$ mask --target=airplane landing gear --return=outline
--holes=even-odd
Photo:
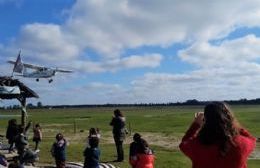
[[[47,82],[51,83],[53,80],[54,79],[51,79]]]
[[[39,79],[37,77],[36,81],[39,82]]]

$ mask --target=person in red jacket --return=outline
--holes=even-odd
[[[148,144],[145,140],[141,138],[139,142],[138,143],[137,152],[136,157],[131,159],[130,162],[131,166],[134,168],[154,168],[154,163],[155,157],[152,150],[150,149]]]
[[[181,151],[191,159],[193,168],[247,168],[247,159],[250,153],[254,150],[256,143],[256,138],[249,134],[249,132],[240,126],[238,122],[227,105],[227,104],[220,102],[214,102],[209,104],[204,108],[204,112],[199,112],[195,114],[195,118],[192,124],[184,136],[179,146]]]

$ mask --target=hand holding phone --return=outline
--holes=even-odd
[[[204,122],[204,113],[202,112],[197,112],[196,114],[195,112],[195,117],[194,122],[195,122],[200,125],[202,126]]]

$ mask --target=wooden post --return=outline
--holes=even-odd
[[[131,136],[132,131],[131,124],[129,121],[129,135]]]
[[[76,125],[76,119],[74,119],[74,134],[76,134],[76,128],[77,130]]]
[[[17,99],[20,101],[21,105],[21,124],[25,129],[27,115],[26,108],[26,98],[25,97],[21,97]]]

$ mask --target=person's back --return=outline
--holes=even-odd
[[[113,137],[115,142],[117,153],[117,160],[114,161],[118,162],[122,162],[124,159],[123,140],[124,142],[126,134],[125,121],[126,121],[125,118],[122,113],[119,109],[115,109],[117,110],[114,110],[114,116],[111,121],[110,124],[112,127],[113,125]]]
[[[133,142],[130,143],[129,152],[129,162],[132,167],[133,168],[136,166],[134,165],[137,159],[137,156],[139,148],[141,144],[141,135],[139,133],[135,133],[133,137]]]
[[[84,152],[85,159],[84,162],[84,168],[99,168],[99,160],[100,150],[97,148],[95,148],[87,147]]]
[[[181,142],[180,147],[181,151],[191,159],[193,168],[247,168],[247,159],[249,155],[253,150],[255,146],[256,139],[252,136],[244,129],[239,127],[232,122],[234,121],[233,117],[229,111],[225,106],[222,107],[220,103],[215,103],[210,108],[211,110],[207,110],[207,105],[205,112],[205,119],[203,113],[198,114],[195,119],[193,123],[186,133]],[[218,116],[214,111],[219,111],[215,109],[211,109],[212,107],[217,108],[220,106],[221,107],[220,114],[225,116]],[[226,119],[226,115],[227,113],[231,121],[224,124],[221,121]],[[226,132],[229,138],[225,138],[226,135],[220,133],[222,132],[221,127]],[[218,129],[210,129],[211,128],[216,127],[216,125],[222,126]],[[230,131],[226,128],[230,127]],[[217,130],[217,132],[213,131]],[[217,121],[216,123],[215,118]]]
[[[11,152],[13,150],[13,146],[15,142],[15,139],[18,134],[18,127],[16,121],[17,123],[16,119],[11,119],[10,121],[9,119],[8,126],[6,132],[6,138],[8,139],[8,143],[10,144],[9,148],[9,152]]]
[[[154,168],[154,163],[155,157],[152,150],[150,149],[148,144],[144,139],[140,139],[140,142],[138,142],[138,146],[137,153],[133,159],[132,158],[130,163],[132,167],[137,168]]]
[[[135,168],[154,168],[154,162],[155,158],[153,154],[151,153],[143,153],[141,154],[137,154],[137,158],[138,162],[136,163]]]
[[[239,136],[234,137],[234,142],[237,146],[232,146],[226,154],[225,156],[221,156],[219,152],[219,148],[218,145],[211,145],[209,146],[201,144],[198,139],[196,139],[192,142],[180,145],[181,150],[187,155],[191,158],[193,164],[193,168],[242,168],[246,168],[246,162],[249,155],[253,149],[255,144],[253,138],[249,136],[237,135]]]
[[[84,158],[85,156],[84,163],[84,168],[99,168],[99,163],[100,151],[98,147],[99,140],[98,137],[91,137],[89,140],[89,144],[90,146],[85,149],[84,152]]]
[[[24,153],[24,149],[25,151],[27,144],[28,146],[28,141],[26,136],[24,135],[23,130],[24,130],[22,125],[21,124],[18,128],[18,132],[19,132],[17,136],[16,134],[15,141],[15,145],[17,149],[19,155],[21,155]]]
[[[125,118],[123,117],[114,117],[111,122],[110,125],[114,126],[113,127],[113,132],[114,136],[120,136],[118,137],[122,136],[123,133],[124,134],[125,134]],[[124,136],[126,135],[123,135],[123,136]]]

